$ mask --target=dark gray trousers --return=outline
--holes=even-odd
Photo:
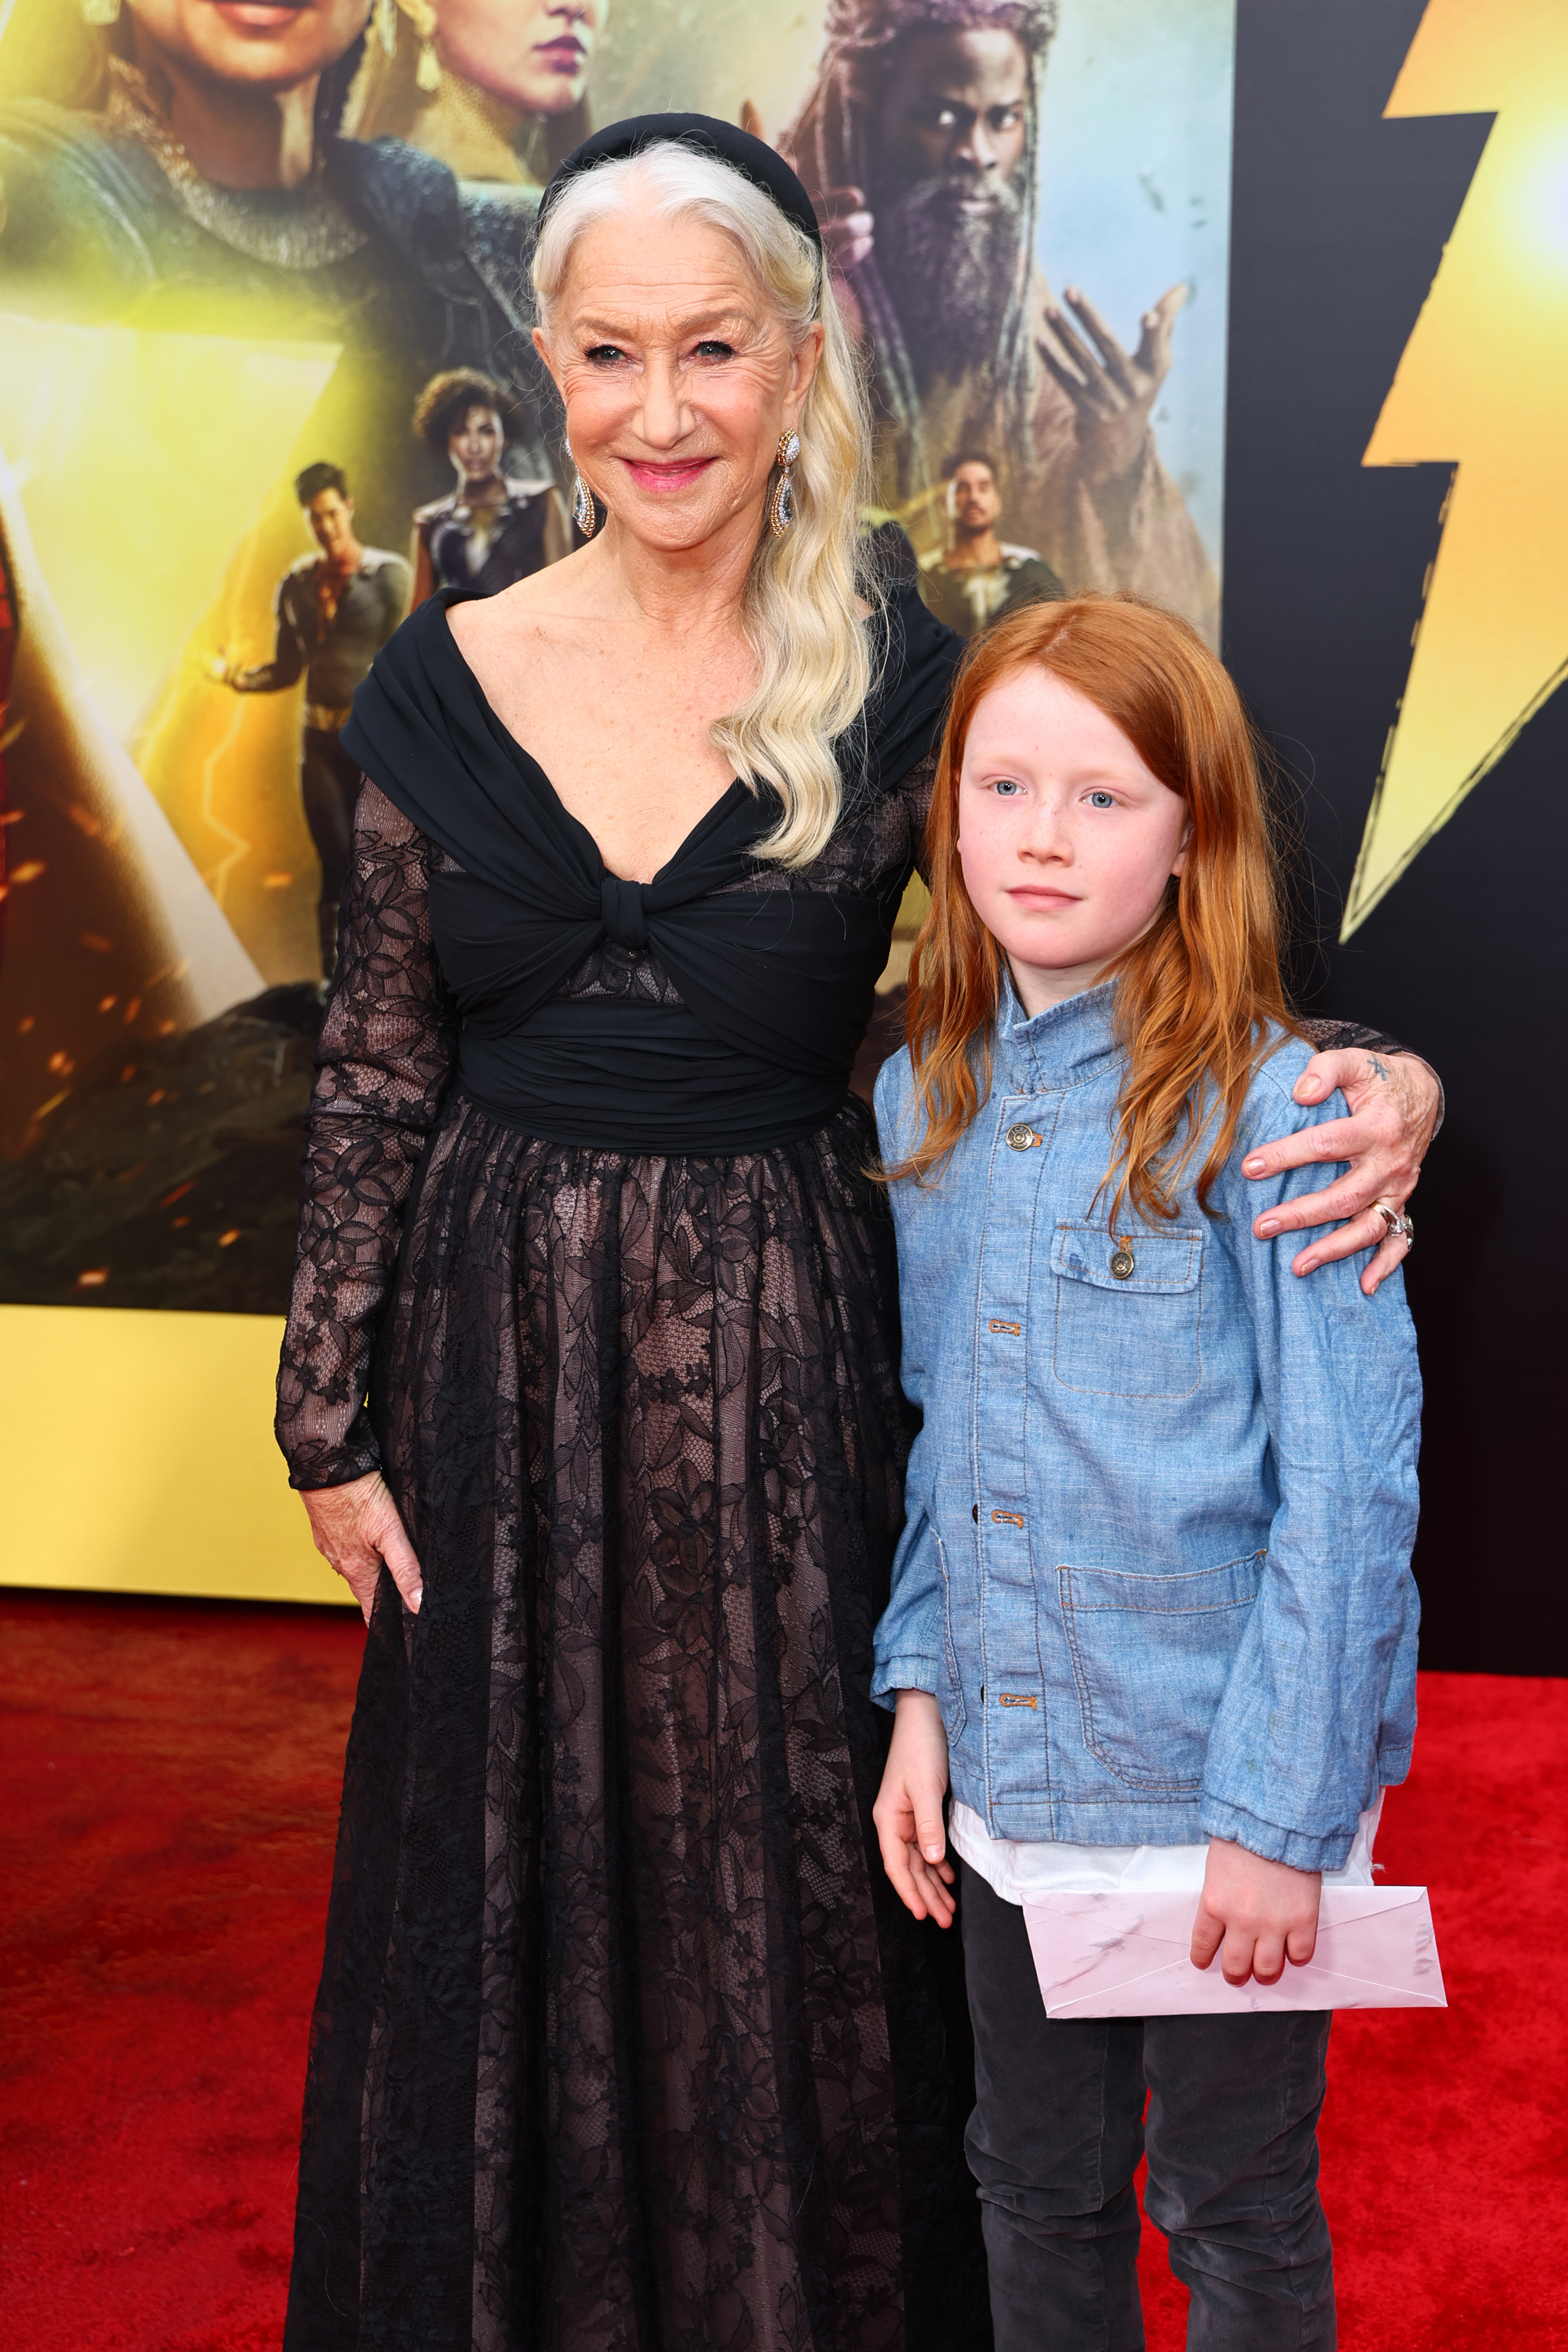
[[[1324,2095],[1329,2012],[1047,2021],[1021,1911],[963,1865],[961,1910],[978,2097],[965,2139],[969,2164],[980,2188],[997,2352],[1142,2352],[1145,2342],[1136,2273],[1140,2228],[1133,2178],[1145,2147],[1144,2102],[1148,2090],[1146,2210],[1168,2239],[1172,2269],[1191,2292],[1187,2352],[1331,2352],[1337,2341],[1330,2236],[1318,2193],[1317,2122]]]

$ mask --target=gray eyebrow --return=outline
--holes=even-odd
[[[682,335],[696,331],[705,327],[747,325],[754,323],[747,314],[731,309],[691,314],[681,322],[679,331]],[[600,333],[611,340],[626,331],[626,321],[616,322],[589,315],[579,319],[574,322],[579,331]]]

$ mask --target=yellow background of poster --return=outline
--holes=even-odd
[[[160,981],[187,998],[164,1004],[104,982],[105,1017],[151,1040],[185,1031],[262,984],[299,987],[315,969],[314,856],[300,809],[298,697],[230,698],[214,687],[215,665],[264,661],[270,647],[273,585],[310,544],[291,484],[295,467],[353,442],[352,349],[271,320],[211,322],[202,292],[163,289],[152,326],[8,312],[0,376],[0,478],[14,554],[26,556],[35,596],[33,644],[54,631],[63,697],[93,712],[110,788],[146,794],[143,832],[163,824],[170,902],[200,880],[213,938],[205,964],[170,966]],[[0,1486],[0,1581],[24,1584],[278,1600],[344,1601],[344,1591],[318,1558],[270,1436],[280,1315],[115,1305],[101,1287],[79,1306],[0,1304],[0,1413],[8,1466]],[[824,0],[768,19],[744,0],[693,10],[670,0],[616,0],[595,48],[589,100],[593,120],[689,106],[735,121],[749,106],[765,136],[778,138],[809,93],[823,52]],[[1226,178],[1231,0],[1179,0],[1179,28],[1148,0],[1069,0],[1077,57],[1044,86],[1058,126],[1047,149],[1065,155],[1063,122],[1130,110],[1123,80],[1156,16],[1214,107],[1174,110],[1211,157],[1215,184]],[[1222,320],[1226,226],[1217,204],[1209,245],[1147,257],[1160,220],[1142,150],[1117,215],[1097,182],[1090,205],[1104,241],[1134,257],[1137,296],[1119,285],[1108,307],[1123,334],[1170,274],[1197,285],[1196,254],[1218,261],[1206,297]],[[33,26],[32,45],[80,47],[79,0],[13,11],[0,0],[0,28]],[[1059,197],[1051,214],[1066,266],[1100,286],[1105,258]],[[18,1106],[35,1126],[68,1099],[69,1066]],[[108,1245],[84,1237],[79,1282],[103,1283]],[[169,1179],[153,1187],[163,1221],[193,1186]],[[1223,377],[1223,327],[1204,370],[1205,398]],[[1208,436],[1217,462],[1221,411],[1214,391]],[[356,469],[362,509],[370,507],[366,468]],[[390,526],[366,535],[401,551]],[[1094,147],[1127,162],[1113,138]]]
[[[303,1601],[353,1601],[312,1547],[306,1517],[269,1436],[281,1317],[0,1306],[0,1425],[5,1432],[6,1475],[0,1491],[0,1582],[42,1587]]]

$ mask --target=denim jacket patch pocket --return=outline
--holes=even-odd
[[[1077,1391],[1136,1399],[1169,1399],[1190,1394],[1201,1383],[1201,1272],[1205,1236],[1201,1231],[1135,1232],[1123,1241],[1102,1225],[1065,1221],[1056,1227],[1050,1261],[1056,1286],[1052,1364],[1057,1382]]]
[[[1260,1549],[1205,1571],[1154,1576],[1065,1566],[1058,1568],[1058,1595],[1079,1695],[1085,1743],[1089,1751],[1125,1785],[1174,1800],[1201,1790],[1210,1731],[1259,1585],[1266,1554]]]
[[[952,1595],[946,1549],[940,1534],[932,1527],[931,1531],[942,1580],[942,1622],[943,1662],[950,1693],[945,1700],[939,1699],[949,1743],[956,1742],[965,1727],[967,1716],[952,1629]]]

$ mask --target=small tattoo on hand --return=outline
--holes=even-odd
[[[1387,1081],[1390,1076],[1386,1065],[1375,1055],[1369,1055],[1367,1058],[1367,1067],[1371,1076],[1381,1080]]]

